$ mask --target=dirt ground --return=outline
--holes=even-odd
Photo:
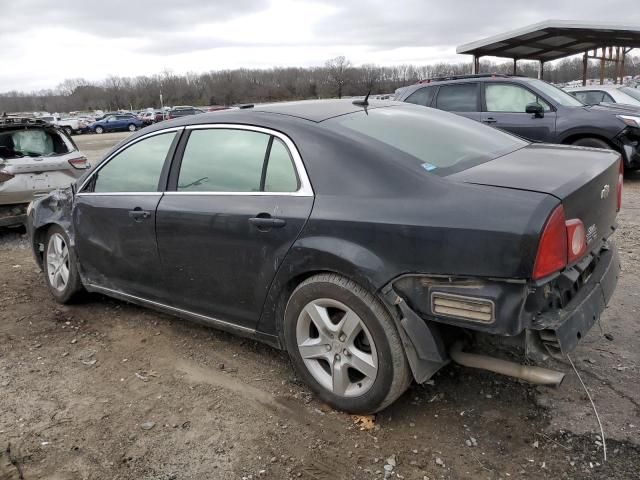
[[[603,463],[602,438],[590,404],[568,362],[550,365],[567,372],[567,379],[559,389],[538,388],[504,377],[452,365],[442,370],[429,384],[413,386],[400,400],[376,417],[372,429],[362,428],[353,417],[321,405],[295,377],[286,354],[269,347],[94,294],[74,306],[58,306],[52,299],[28,249],[26,239],[16,232],[0,232],[0,451],[0,479],[30,479],[310,479],[499,479],[520,478],[549,479],[637,479],[640,475],[640,277],[638,272],[640,239],[640,174],[627,178],[618,236],[624,271],[612,302],[601,321],[571,356],[592,395],[604,426],[608,462]],[[75,137],[78,144],[93,161],[124,134]]]

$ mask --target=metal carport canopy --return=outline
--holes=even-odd
[[[595,49],[614,46],[619,47],[640,48],[640,25],[623,25],[611,23],[587,23],[579,21],[553,20],[548,20],[542,22],[460,46],[456,50],[458,54],[470,54],[476,57],[489,56],[534,60],[545,62]]]

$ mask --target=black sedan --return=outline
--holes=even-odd
[[[560,383],[561,373],[463,352],[460,339],[514,337],[528,355],[535,358],[572,350],[598,318],[615,289],[619,268],[615,246],[610,240],[620,205],[622,182],[620,154],[604,150],[534,144],[453,114],[402,103],[330,100],[287,103],[187,117],[151,126],[126,139],[72,187],[35,201],[29,210],[29,228],[36,260],[43,269],[51,292],[59,302],[68,303],[84,288],[263,341],[288,351],[296,371],[323,400],[338,408],[354,412],[375,412],[392,403],[414,379],[422,383],[452,359],[466,365],[512,375],[542,384]]]

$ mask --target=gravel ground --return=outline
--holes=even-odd
[[[72,306],[59,306],[52,300],[27,247],[26,239],[17,231],[0,234],[0,479],[39,479],[333,479],[453,479],[564,478],[637,479],[640,466],[639,308],[640,176],[627,177],[618,239],[624,270],[616,292],[602,320],[571,355],[594,399],[605,429],[608,459],[603,465],[602,439],[589,402],[569,364],[553,364],[569,374],[559,389],[536,388],[515,380],[452,365],[445,368],[428,384],[412,387],[401,399],[374,419],[352,417],[320,404],[295,377],[285,354],[269,347],[97,295]],[[74,137],[79,146],[93,161],[109,146],[127,135],[108,134]]]

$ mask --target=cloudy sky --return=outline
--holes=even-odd
[[[316,66],[337,55],[346,55],[354,64],[373,63],[384,65],[406,63],[422,64],[466,58],[454,54],[457,45],[547,19],[608,21],[640,25],[640,8],[636,8],[633,1],[601,0],[558,1],[554,0],[495,0],[488,2],[473,0],[428,1],[420,0],[110,0],[103,2],[80,0],[0,0],[0,92],[15,89],[26,91],[54,87],[67,78],[102,79],[110,74],[123,76],[150,75],[166,70],[181,73],[243,67],[264,68],[275,66]]]

